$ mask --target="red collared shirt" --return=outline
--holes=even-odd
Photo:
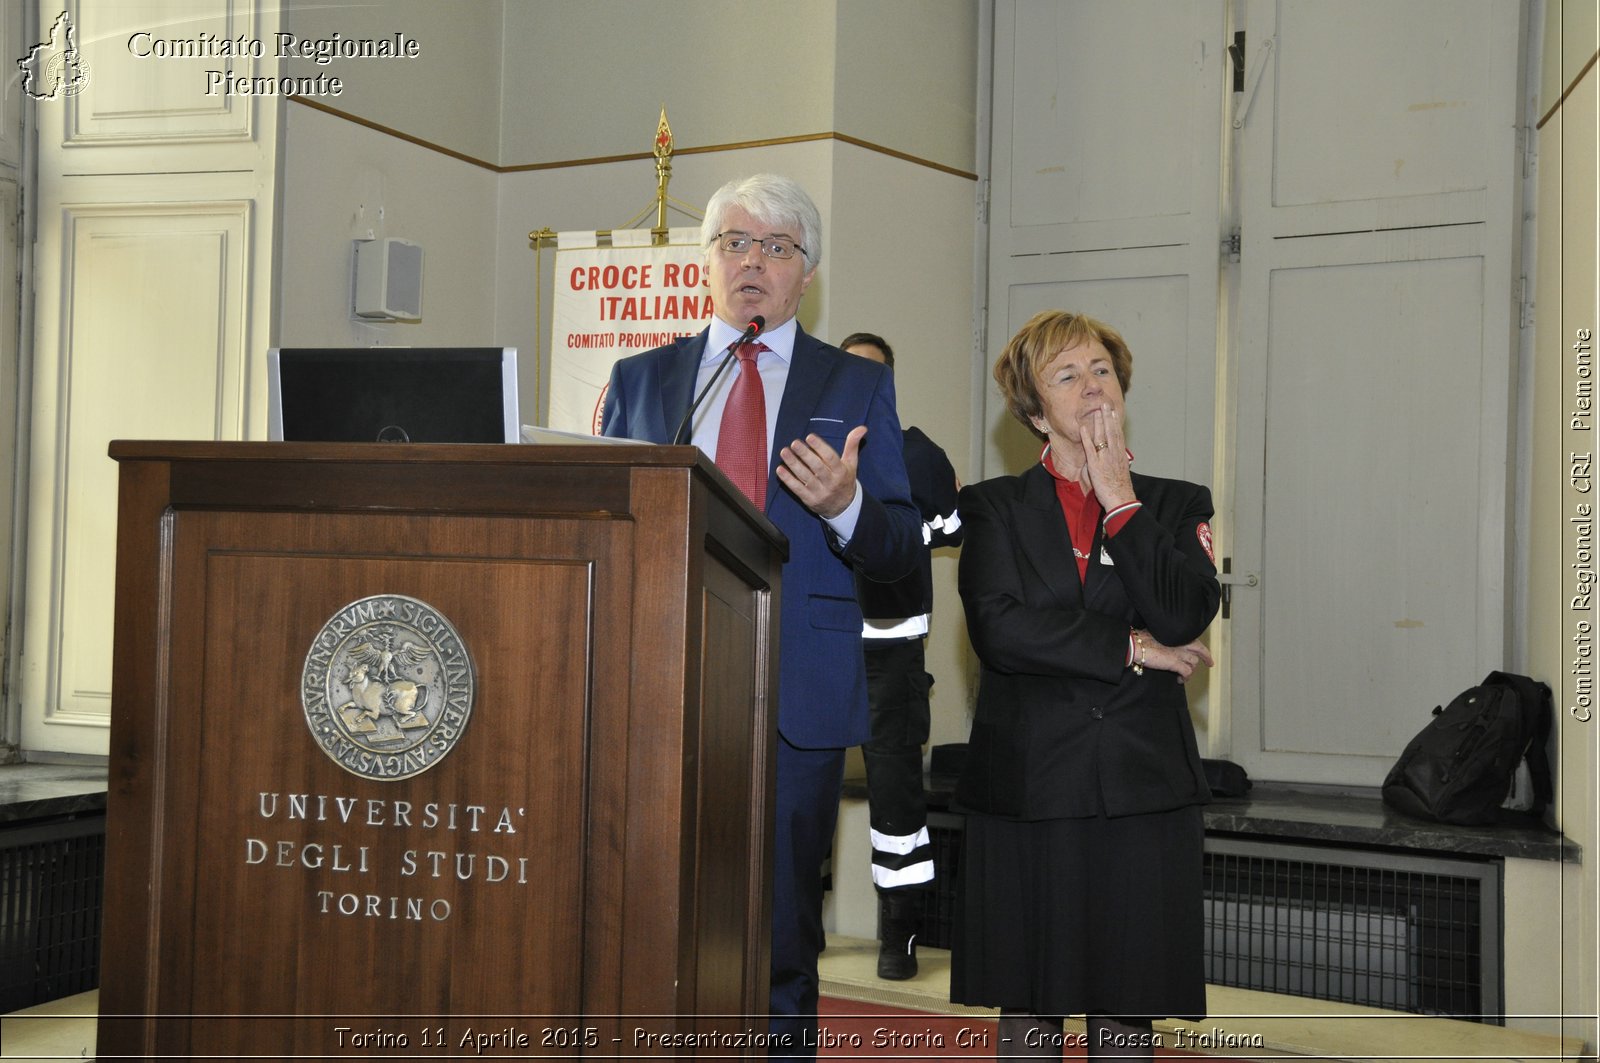
[[[1039,458],[1054,480],[1056,493],[1066,521],[1081,581],[1086,580],[1089,553],[1093,545],[1096,525],[1101,521],[1101,507],[1098,499],[1092,492],[1086,495],[1078,481],[1065,479],[1054,467],[1048,443]],[[1114,537],[1141,506],[1141,502],[1135,501],[1118,507],[1104,517],[1106,539]],[[1134,457],[1128,452],[1129,462]]]

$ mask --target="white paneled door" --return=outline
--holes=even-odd
[[[1227,457],[1235,489],[1234,567],[1259,576],[1258,586],[1234,588],[1230,711],[1233,756],[1259,777],[1376,785],[1433,707],[1506,665],[1514,360],[1518,348],[1517,257],[1522,153],[1518,134],[1525,32],[1522,5],[1504,0],[1426,0],[1319,3],[1302,0],[1254,0],[1245,8],[1247,49],[1262,71],[1238,134],[1242,245],[1233,413],[1238,445]]]
[[[19,711],[22,746],[32,752],[105,753],[109,718],[117,469],[106,453],[113,438],[240,440],[259,419],[271,316],[271,250],[278,99],[205,94],[205,60],[139,60],[128,45],[137,35],[260,39],[276,28],[277,8],[244,0],[79,0],[66,10],[88,79],[75,94],[31,101],[38,128],[38,226],[25,573]],[[271,74],[272,59],[228,58],[226,67],[242,75]],[[63,17],[60,2],[40,0],[40,23],[48,29]]]
[[[1140,470],[1207,482],[1211,479],[1221,203],[1225,6],[1220,0],[1078,0],[1025,0],[997,6],[988,349],[991,364],[1011,335],[1037,311],[1053,307],[1088,313],[1121,330],[1135,355],[1135,369],[1128,401],[1130,442]],[[1009,418],[990,383],[984,474],[1016,473],[1038,458],[1034,438]]]
[[[1209,637],[1220,663],[1194,707],[1210,754],[1231,756],[1258,778],[1375,785],[1433,705],[1506,663],[1514,362],[1519,343],[1518,264],[1526,12],[1519,0],[1239,0],[1235,3],[1005,0],[997,4],[988,343],[990,361],[1029,314],[1048,306],[1088,312],[1120,328],[1135,353],[1129,434],[1139,470],[1211,484],[1230,601]],[[1015,472],[1037,458],[1037,444],[1008,418],[990,385],[985,473]]]

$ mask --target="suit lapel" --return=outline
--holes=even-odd
[[[663,423],[662,438],[669,443],[673,442],[672,434],[678,427],[689,407],[698,370],[707,343],[708,329],[684,343],[677,357],[669,361],[662,371],[660,386],[661,411]]]
[[[1018,544],[1034,569],[1039,574],[1052,594],[1064,604],[1081,607],[1084,601],[1083,587],[1078,578],[1065,519],[1055,492],[1053,478],[1042,465],[1036,465],[1023,474],[1024,488],[1021,504],[1025,511],[1018,530]]]
[[[1096,523],[1095,533],[1089,551],[1088,563],[1084,577],[1084,594],[1086,603],[1095,600],[1106,579],[1107,567],[1101,559],[1104,548],[1104,525],[1103,518]]]
[[[767,505],[770,511],[780,486],[775,474],[779,450],[795,439],[804,437],[809,429],[811,416],[815,412],[830,372],[826,360],[817,356],[821,343],[809,336],[797,325],[790,365],[773,437],[769,444],[769,472]]]
[[[1086,576],[1084,593],[1086,604],[1116,614],[1127,607],[1128,599],[1120,579],[1110,578],[1116,575],[1115,566],[1109,563],[1109,555],[1105,549],[1105,529],[1103,518],[1097,525],[1093,546]],[[1150,484],[1148,480],[1137,473],[1130,473],[1136,496],[1147,506],[1152,504]]]

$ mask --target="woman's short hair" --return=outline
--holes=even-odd
[[[1060,351],[1097,340],[1109,353],[1114,371],[1124,395],[1131,389],[1132,355],[1125,341],[1115,329],[1091,317],[1060,310],[1046,310],[1035,315],[1009,341],[996,362],[993,375],[1012,415],[1037,436],[1045,438],[1033,421],[1044,412],[1038,386],[1039,375]]]
[[[701,244],[708,252],[724,228],[723,222],[729,208],[738,207],[754,218],[779,230],[790,230],[795,242],[802,248],[807,272],[816,269],[822,257],[821,219],[819,211],[809,196],[799,184],[788,178],[768,173],[728,181],[709,198],[701,230]],[[753,233],[759,237],[769,233]]]
[[[894,355],[891,347],[882,337],[875,334],[864,332],[857,332],[851,334],[838,344],[840,349],[847,350],[851,347],[861,345],[876,347],[884,355],[884,363],[891,368],[894,366]]]

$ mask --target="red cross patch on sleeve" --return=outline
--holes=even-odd
[[[1201,522],[1197,527],[1196,531],[1197,537],[1208,558],[1214,566],[1215,562],[1211,530],[1208,522]]]

